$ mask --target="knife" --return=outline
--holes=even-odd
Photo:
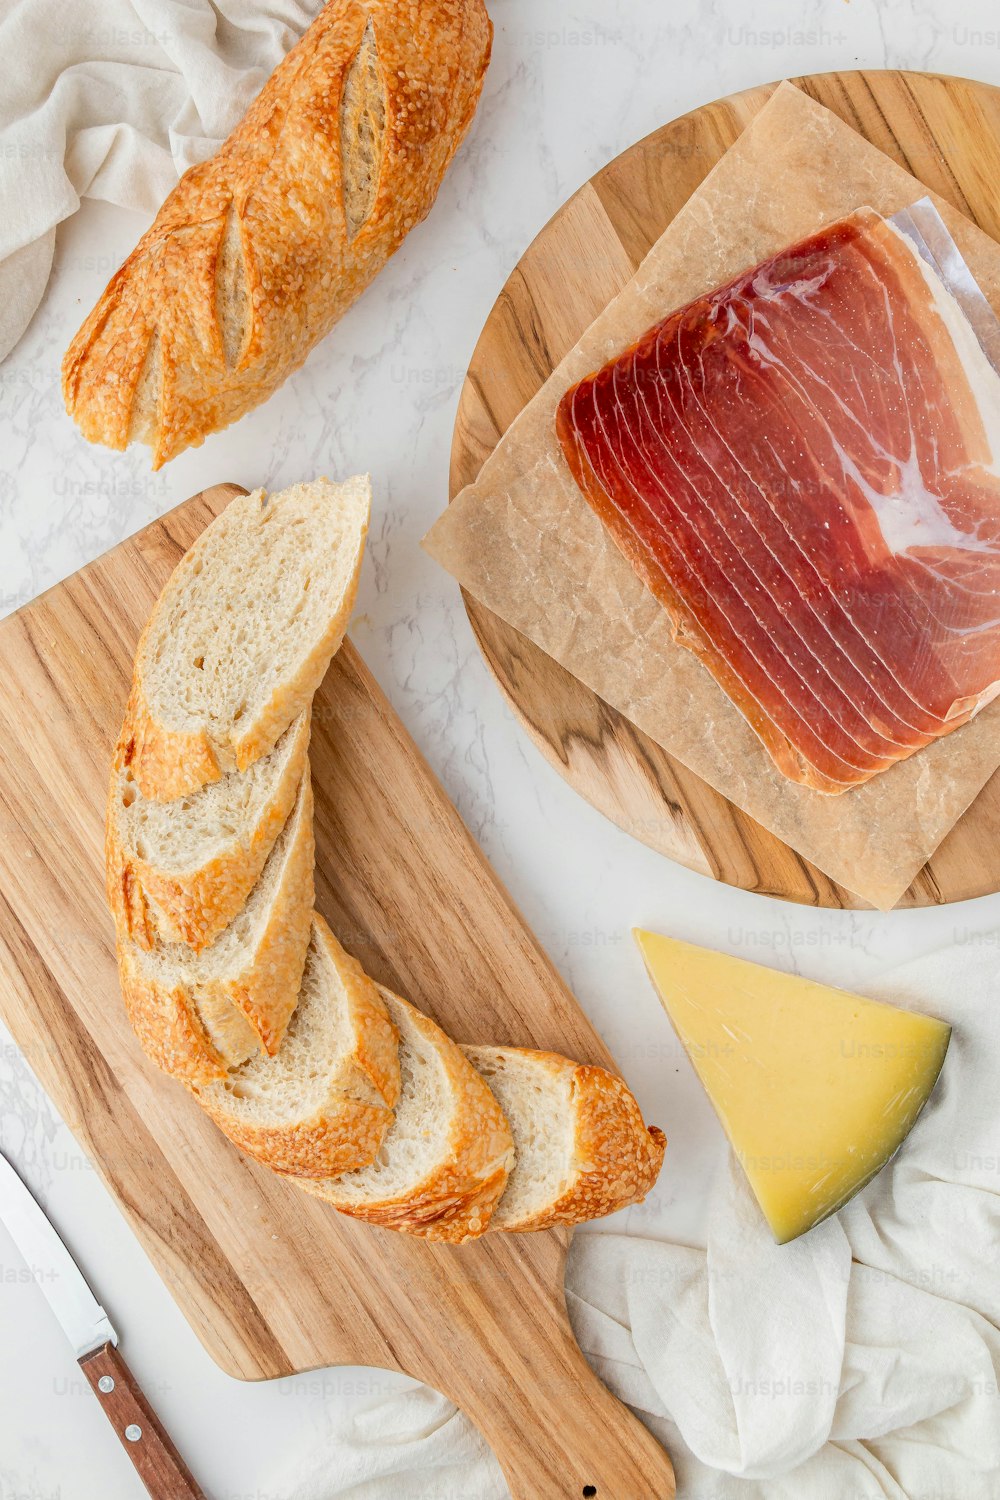
[[[7,1159],[0,1153],[0,1217],[73,1348],[80,1367],[99,1400],[152,1500],[206,1500],[140,1389],[117,1348],[117,1334],[60,1237]]]

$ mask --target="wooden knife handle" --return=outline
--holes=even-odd
[[[114,1346],[109,1343],[79,1360],[80,1367],[98,1398],[147,1490],[154,1500],[205,1500],[204,1495],[140,1389],[122,1356]]]

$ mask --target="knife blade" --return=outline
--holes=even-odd
[[[60,1324],[78,1360],[106,1343],[117,1345],[118,1335],[57,1233],[6,1157],[0,1154],[0,1217]]]
[[[142,1392],[117,1348],[118,1335],[60,1236],[7,1158],[0,1152],[0,1218],[64,1332],[80,1366],[153,1500],[206,1500]]]

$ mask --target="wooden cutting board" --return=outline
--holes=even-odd
[[[601,310],[615,296],[687,199],[772,94],[773,84],[726,97],[669,123],[616,158],[569,199],[530,245],[501,292],[476,347],[460,401],[452,446],[451,496],[474,479],[506,429]],[[582,796],[627,831],[685,866],[735,886],[818,906],[854,908],[865,905],[716,792],[512,627],[467,595],[466,608],[486,661],[517,716],[544,756]],[[823,74],[791,80],[1000,240],[1000,90],[985,84],[932,74],[880,71]],[[900,905],[924,907],[1000,891],[1000,771],[916,878]]]
[[[257,1380],[344,1362],[400,1370],[430,1383],[460,1405],[491,1442],[517,1500],[669,1500],[675,1491],[670,1460],[649,1433],[593,1375],[570,1332],[562,1291],[568,1233],[491,1237],[467,1247],[436,1246],[350,1221],[237,1153],[185,1092],[146,1062],[124,1019],[103,892],[102,826],[109,761],[127,694],[134,648],[153,602],[179,557],[237,489],[220,485],[192,499],[0,625],[0,1008],[27,1059],[94,1163],[210,1354],[233,1376]],[[433,1015],[458,1040],[541,1046],[607,1064],[608,1052],[549,963],[356,652],[345,644],[315,701],[311,752],[316,802],[317,906],[370,973]]]

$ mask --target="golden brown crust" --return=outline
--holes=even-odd
[[[501,1232],[532,1232],[563,1224],[577,1224],[598,1218],[643,1199],[655,1181],[662,1164],[666,1141],[658,1127],[646,1127],[634,1096],[620,1077],[600,1067],[580,1064],[559,1054],[528,1049],[468,1046],[462,1049],[476,1067],[485,1067],[488,1079],[493,1055],[528,1060],[533,1067],[549,1073],[559,1093],[564,1094],[572,1116],[573,1155],[568,1179],[561,1194],[542,1210],[515,1218],[501,1214],[490,1227]]]
[[[315,920],[344,987],[355,1040],[355,1053],[358,1066],[390,1110],[394,1110],[400,1096],[401,1080],[398,1049],[399,1032],[390,1018],[378,986],[370,979],[357,959],[346,951],[334,936],[323,919],[317,914]]]
[[[247,1035],[272,1055],[277,1051],[297,998],[307,951],[312,914],[314,873],[313,798],[307,769],[293,817],[296,823],[284,873],[253,958],[237,974],[194,983],[165,979],[144,970],[142,951],[130,943],[124,928],[118,928],[119,971],[128,1017],[145,1051],[157,1065],[189,1086],[203,1085],[226,1075],[227,1067],[240,1063],[248,1054]],[[115,883],[109,858],[109,893]],[[113,904],[116,923],[121,919]]]
[[[113,802],[118,776],[130,753],[127,715],[114,754],[105,815],[105,885],[107,900],[114,920],[119,946],[124,938],[145,949],[150,949],[156,941],[155,921],[141,883],[136,877],[132,863],[127,858],[119,840]]]
[[[516,1226],[509,1226],[509,1232],[547,1229],[559,1224],[577,1224],[603,1216],[643,1200],[655,1182],[661,1167],[667,1141],[657,1126],[646,1127],[635,1098],[622,1079],[604,1069],[589,1065],[575,1065],[571,1088],[571,1098],[575,1114],[575,1176],[561,1197],[544,1213]]]
[[[222,778],[224,771],[203,728],[192,731],[180,731],[164,727],[147,708],[140,683],[135,680],[131,691],[122,732],[122,762],[131,768],[143,795],[151,800],[170,801],[189,794]],[[149,624],[137,648],[136,661],[140,660]]]
[[[431,206],[442,177],[475,111],[489,59],[492,28],[481,0],[332,0],[273,74],[245,117],[214,158],[187,171],[76,335],[63,361],[63,400],[87,439],[121,450],[134,438],[150,442],[154,468],[237,419],[269,396],[360,294]],[[344,84],[369,26],[385,98],[377,181],[364,200],[368,218],[348,228],[340,121]]]
[[[330,1081],[327,1097],[312,1117],[267,1126],[239,1116],[231,1102],[231,1092],[240,1089],[240,1076],[236,1072],[221,1085],[198,1093],[200,1103],[234,1144],[273,1170],[296,1177],[327,1178],[367,1166],[375,1159],[392,1119],[400,1088],[397,1033],[377,989],[356,960],[341,947],[320,915],[313,913],[313,942],[324,944],[345,991],[345,1023],[354,1037],[353,1052]]]
[[[133,865],[125,858],[109,810],[105,826],[106,892],[119,940],[127,939],[145,950],[152,949],[156,941],[156,925],[142,885],[136,878]]]
[[[513,1142],[507,1122],[491,1091],[453,1041],[427,1016],[393,995],[393,1002],[407,1007],[414,1025],[437,1051],[446,1074],[448,1092],[456,1098],[448,1159],[438,1164],[414,1192],[359,1204],[343,1195],[336,1180],[295,1179],[304,1190],[324,1199],[349,1216],[430,1240],[459,1244],[483,1234],[506,1185],[513,1156]]]
[[[294,731],[295,739],[272,797],[246,842],[233,844],[188,875],[167,872],[137,854],[125,852],[112,803],[118,786],[119,770],[124,758],[124,741],[119,741],[111,782],[106,833],[108,895],[117,926],[139,946],[149,951],[159,943],[185,943],[197,952],[210,945],[241,910],[291,812],[307,765],[311,716],[306,713]]]
[[[119,976],[127,1016],[133,1031],[147,1056],[164,1072],[193,1089],[226,1075],[225,1062],[212,1043],[200,1020],[191,992],[181,986],[166,986],[144,980],[129,962],[126,954],[119,949]]]
[[[241,1120],[217,1105],[212,1096],[202,1091],[197,1094],[199,1101],[230,1141],[250,1156],[275,1171],[296,1179],[321,1178],[349,1172],[370,1164],[377,1154],[392,1118],[392,1110],[358,1101],[343,1101],[331,1113],[321,1113],[308,1122],[268,1127]]]
[[[291,816],[296,820],[293,843],[288,855],[288,865],[269,914],[253,965],[245,971],[240,984],[226,990],[235,1005],[243,1012],[268,1054],[276,1054],[297,1000],[308,947],[314,899],[315,851],[311,778],[307,765],[298,802]]]
[[[229,526],[234,516],[252,520],[279,503],[288,490],[271,497],[262,489],[234,500],[208,525],[178,563],[164,587],[140,637],[135,658],[133,681],[119,742],[120,762],[129,768],[145,799],[170,802],[218,781],[224,774],[245,770],[270,751],[296,718],[307,712],[346,631],[356,597],[369,521],[370,482],[367,476],[358,476],[335,487],[337,501],[354,508],[353,528],[344,544],[342,585],[318,636],[273,687],[269,701],[242,719],[213,727],[206,721],[193,728],[172,728],[157,707],[155,687],[146,692],[145,683],[177,602],[177,595],[203,567],[220,526]]]

